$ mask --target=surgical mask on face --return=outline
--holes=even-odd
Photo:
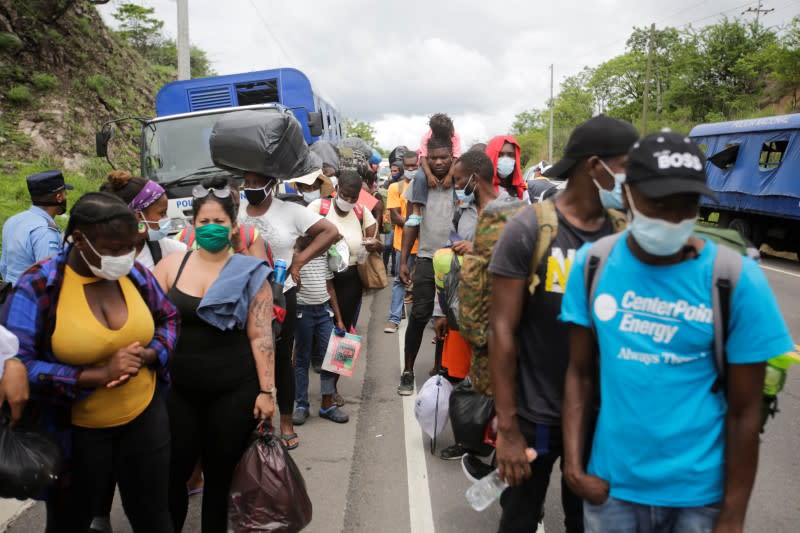
[[[457,189],[456,193],[458,200],[464,203],[473,203],[475,200],[475,187],[470,188],[470,184],[471,184],[474,177],[474,173],[468,180],[463,189]],[[471,191],[468,193],[467,191]]]
[[[417,171],[415,170],[413,171],[405,170],[403,175],[405,178],[406,179],[410,180],[414,179],[414,178],[417,173]]]
[[[266,186],[261,188],[244,188],[243,191],[247,200],[250,205],[259,205],[265,201],[273,192],[272,185],[270,184]]]
[[[80,255],[91,271],[94,276],[111,281],[115,281],[129,274],[134,264],[136,252],[135,247],[130,253],[120,256],[107,256],[99,254],[90,241],[84,236],[85,241],[96,256],[100,257],[100,268],[93,266],[86,258],[81,250]]]
[[[195,228],[195,239],[199,247],[211,253],[216,253],[222,251],[230,245],[230,228],[226,226],[218,224],[209,224],[201,226]]]
[[[514,171],[515,165],[515,159],[511,157],[506,156],[502,156],[498,158],[497,167],[497,171],[498,175],[502,178],[506,178]]]
[[[142,217],[143,222],[149,226],[147,227],[148,239],[150,241],[158,241],[168,236],[168,232],[171,226],[171,221],[169,217],[163,218],[156,222],[160,228],[157,230],[153,230],[149,225],[155,223],[147,220]]]
[[[610,191],[605,189],[593,178],[593,182],[598,189],[601,203],[605,209],[622,209],[624,206],[622,196],[622,185],[625,181],[626,177],[625,173],[615,173],[601,160],[599,161],[604,168],[614,179],[614,188]]]
[[[630,191],[626,190],[628,200],[633,217],[632,221],[629,226],[631,233],[638,244],[649,254],[662,257],[674,255],[686,244],[694,229],[696,221],[695,217],[684,220],[678,223],[673,223],[660,219],[648,217],[640,213],[634,205]]]
[[[336,200],[336,206],[342,211],[346,213],[350,212],[354,208],[356,204],[354,203],[343,200],[341,197],[337,196]]]
[[[303,195],[304,200],[308,203],[310,203],[320,198],[321,194],[319,189],[314,191],[308,192],[304,192]]]

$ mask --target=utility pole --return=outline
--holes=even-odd
[[[758,7],[755,8],[751,7],[741,13],[743,15],[750,13],[755,13],[755,27],[758,27],[759,18],[761,14],[768,14],[776,10],[774,8],[766,9],[763,8],[763,4],[762,0],[759,0]]]
[[[553,143],[554,121],[554,93],[553,95],[554,87],[554,66],[552,63],[550,66],[551,75],[550,84],[550,114],[549,137],[549,150],[548,160],[552,165],[553,159]]]
[[[178,80],[187,80],[191,78],[190,59],[189,23],[188,8],[188,0],[177,0],[177,21],[178,27],[176,44],[178,57]]]
[[[642,124],[642,129],[641,134],[646,136],[647,132],[648,120],[649,99],[650,83],[652,70],[653,50],[655,27],[655,22],[651,26],[648,44],[648,54],[646,71],[644,88],[643,101]]]

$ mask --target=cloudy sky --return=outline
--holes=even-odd
[[[559,80],[623,52],[632,27],[656,23],[658,27],[709,24],[724,15],[732,17],[759,3],[736,0],[674,0],[667,2],[632,0],[566,0],[558,1],[506,0],[498,3],[473,0],[408,0],[401,2],[371,0],[189,0],[191,42],[207,51],[217,73],[225,74],[287,66],[298,67],[310,77],[316,89],[334,102],[345,116],[374,124],[379,142],[385,149],[401,144],[416,147],[432,112],[449,112],[465,145],[507,132],[517,112],[534,107],[544,108],[550,90],[549,64],[555,65],[556,93]],[[764,7],[776,9],[761,19],[768,25],[784,24],[800,11],[798,0],[764,0]],[[176,0],[127,0],[156,9],[156,16],[165,21],[165,34],[176,35]],[[111,15],[120,0],[98,8],[108,23],[114,25]]]

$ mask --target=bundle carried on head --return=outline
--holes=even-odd
[[[225,115],[216,122],[212,131],[209,142],[212,160],[216,166],[238,173],[251,172],[281,180],[299,176],[308,165],[307,159],[309,150],[304,138],[301,125],[290,111],[274,109],[238,111]]]
[[[324,166],[331,167],[335,172],[339,172],[340,161],[340,157],[338,149],[330,143],[323,140],[321,140],[314,143],[309,147],[310,151],[314,153],[320,157]]]

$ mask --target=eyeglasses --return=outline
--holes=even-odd
[[[226,186],[220,189],[216,189],[212,187],[207,189],[203,185],[199,184],[192,189],[192,197],[199,199],[207,197],[212,192],[216,198],[223,199],[231,197],[231,190],[229,186]]]

